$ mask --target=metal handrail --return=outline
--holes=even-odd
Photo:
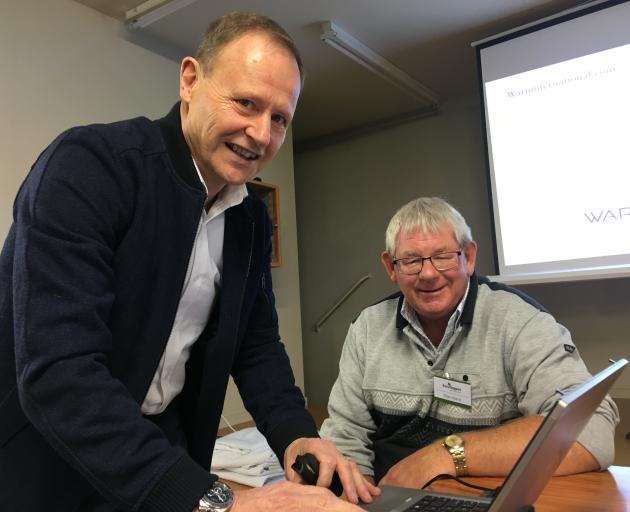
[[[366,281],[372,277],[372,274],[367,274],[354,283],[350,289],[342,296],[340,300],[336,303],[315,323],[314,328],[315,332],[319,332],[321,327],[328,319],[349,297],[353,293]]]

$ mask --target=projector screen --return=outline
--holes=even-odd
[[[522,283],[630,276],[630,2],[599,1],[475,44],[479,60],[496,248],[497,279],[505,282]]]

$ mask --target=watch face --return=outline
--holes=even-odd
[[[463,439],[457,435],[453,434],[454,435],[450,435],[445,438],[444,442],[447,446],[452,448],[457,447],[459,447],[463,445]]]
[[[232,503],[233,499],[233,492],[231,488],[221,482],[215,482],[212,487],[205,491],[205,499],[212,505],[220,507],[227,507]]]

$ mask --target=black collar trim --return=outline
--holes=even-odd
[[[172,108],[166,116],[156,121],[161,130],[166,147],[176,173],[186,184],[193,188],[201,190],[205,193],[205,189],[200,180],[192,158],[191,152],[185,139],[181,128],[180,107],[180,102],[178,102]]]

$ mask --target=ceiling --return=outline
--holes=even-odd
[[[129,39],[167,57],[179,60],[185,55],[193,53],[208,23],[221,14],[234,10],[254,11],[274,18],[291,34],[302,54],[306,71],[306,81],[295,116],[293,133],[295,149],[305,149],[426,114],[427,107],[321,41],[322,22],[331,21],[411,76],[438,94],[442,102],[475,94],[477,89],[476,58],[470,43],[585,3],[581,0],[185,0],[183,7],[144,28],[128,30]],[[74,0],[124,22],[126,12],[132,8],[169,3],[159,0]]]

